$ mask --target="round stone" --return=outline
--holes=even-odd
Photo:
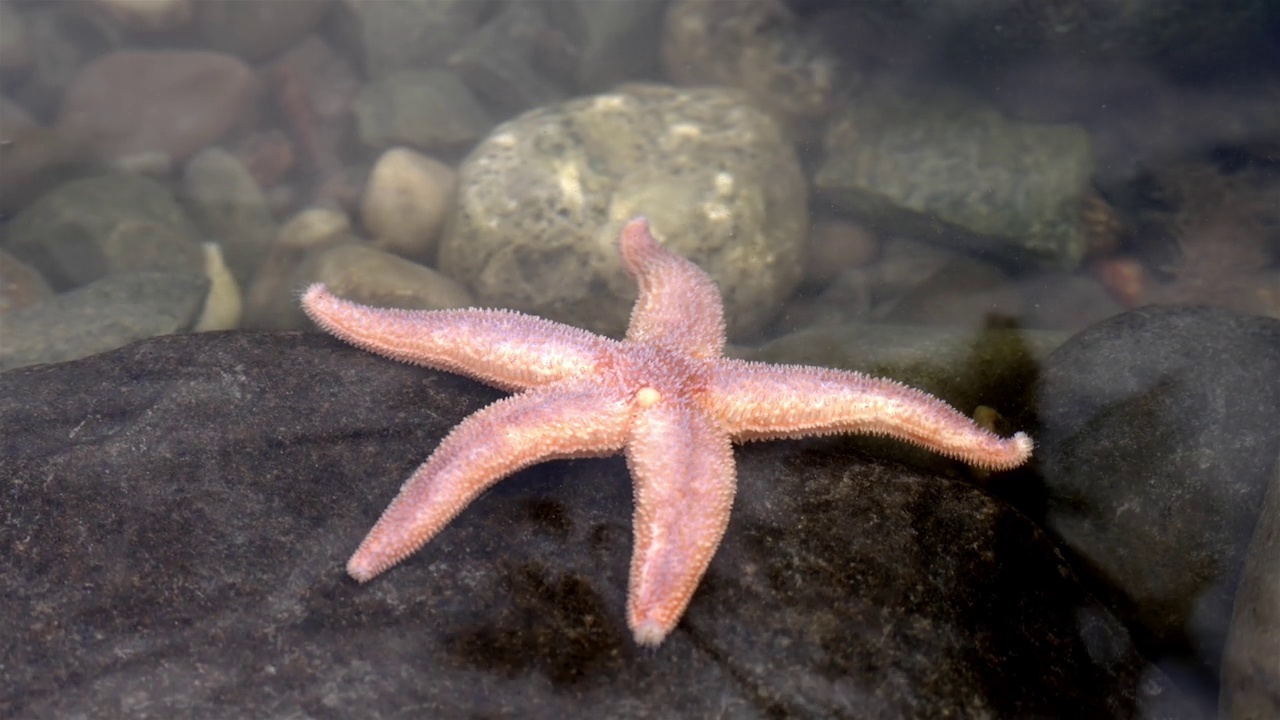
[[[646,215],[660,240],[707,271],[722,287],[730,336],[744,337],[762,328],[799,281],[808,220],[805,182],[796,157],[774,121],[735,91],[714,88],[680,89],[656,85],[629,85],[607,94],[577,99],[531,111],[495,129],[459,167],[458,196],[440,248],[438,267],[446,274],[470,286],[481,304],[511,307],[616,336],[625,330],[636,288],[623,269],[616,242],[623,224],[636,215]]]

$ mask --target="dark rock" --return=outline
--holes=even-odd
[[[117,348],[138,340],[178,332],[192,327],[204,306],[209,283],[204,275],[152,272],[130,272],[111,275],[79,288],[3,316],[3,340],[0,344],[0,370],[42,363],[52,363],[81,358]]]
[[[1280,461],[1278,461],[1248,553],[1237,593],[1226,647],[1223,658],[1219,717],[1225,720],[1253,720],[1280,716]]]
[[[1042,429],[1037,435],[1037,452],[1049,493],[1047,523],[1079,560],[1102,597],[1159,655],[1192,653],[1192,664],[1215,683],[1239,574],[1280,449],[1280,321],[1207,309],[1147,307],[1102,322],[1072,339],[1048,358],[1038,391]]]
[[[1268,0],[1240,0],[1228,3],[1173,3],[1162,0],[1138,0],[1101,4],[1083,0],[1065,0],[1053,3],[1029,3],[1018,0],[992,0],[978,5],[962,1],[872,0],[858,5],[880,11],[899,25],[915,25],[935,39],[939,54],[966,73],[1014,65],[1030,56],[1084,57],[1104,61],[1138,59],[1175,75],[1196,75],[1239,59],[1243,53],[1268,47],[1275,39],[1267,34],[1274,25],[1274,5]]]
[[[204,260],[197,240],[198,233],[167,189],[152,180],[129,174],[112,174],[84,178],[60,185],[23,210],[6,229],[5,249],[41,272],[55,290],[70,290],[112,273],[139,271],[163,271],[183,273],[202,273]]]
[[[1165,676],[1138,657],[1122,628],[1082,590],[1050,543],[1026,518],[974,487],[794,442],[739,449],[740,501],[726,539],[680,627],[655,651],[635,647],[623,620],[631,536],[631,493],[621,459],[550,463],[517,474],[483,496],[430,545],[390,573],[363,587],[343,575],[343,563],[406,476],[457,421],[500,395],[457,377],[392,363],[316,335],[216,333],[161,338],[81,361],[0,374],[0,554],[0,635],[0,713],[10,716],[128,715],[134,717],[287,715],[393,717],[412,706],[431,716],[612,717],[1015,717],[1059,715],[1066,707],[1084,717],[1196,717]]]

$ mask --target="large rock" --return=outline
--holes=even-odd
[[[958,92],[909,89],[887,83],[868,88],[836,112],[826,131],[824,160],[814,179],[816,190],[884,235],[900,234],[1020,261],[1073,269],[1081,262],[1089,246],[1081,210],[1094,164],[1088,135],[1078,126],[1025,123],[1009,120],[990,107]]]
[[[481,498],[424,550],[365,587],[344,576],[343,563],[406,476],[458,420],[500,395],[465,380],[383,360],[318,335],[215,333],[157,339],[92,359],[0,374],[0,554],[0,635],[0,715],[27,717],[303,716],[358,709],[366,717],[393,717],[411,706],[430,716],[613,717],[1018,717],[1058,715],[1066,708],[1087,718],[1198,717],[1164,675],[1141,659],[1116,621],[1081,589],[1052,545],[1026,518],[972,486],[798,443],[759,444],[737,452],[740,482],[736,516],[683,622],[657,651],[637,648],[623,620],[631,538],[631,491],[622,459],[553,463],[518,473]]]
[[[1040,420],[1037,453],[1048,490],[1047,525],[1089,572],[1097,592],[1159,653],[1190,654],[1210,683],[1216,679],[1241,569],[1280,450],[1280,321],[1213,310],[1147,307],[1106,320],[1073,338],[1047,359],[1039,389]]]
[[[709,272],[723,288],[730,335],[745,336],[761,328],[799,281],[807,222],[806,186],[797,159],[775,122],[739,93],[721,89],[679,89],[655,85],[626,85],[611,93],[573,100],[529,112],[495,129],[466,159],[459,170],[458,198],[439,251],[440,270],[471,287],[480,303],[520,309],[610,334],[623,331],[635,296],[635,284],[624,274],[615,241],[623,224],[633,216],[647,214],[659,238]]]

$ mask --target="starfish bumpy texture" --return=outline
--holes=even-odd
[[[634,481],[634,543],[628,598],[628,622],[638,644],[657,645],[673,630],[688,605],[725,532],[736,487],[732,442],[839,433],[864,433],[896,437],[981,468],[1004,470],[1023,464],[1032,452],[1032,441],[1023,433],[1001,439],[937,398],[898,383],[853,372],[794,365],[775,365],[724,358],[725,329],[721,299],[712,279],[692,263],[659,245],[644,218],[635,218],[622,229],[620,248],[625,267],[640,285],[625,340],[619,341],[532,316],[505,310],[415,311],[373,308],[338,299],[318,283],[307,290],[302,301],[307,314],[324,330],[358,347],[401,361],[459,373],[516,393],[464,419],[410,477],[348,562],[347,572],[363,583],[415,553],[487,488],[519,469],[550,459],[606,456],[624,452]]]

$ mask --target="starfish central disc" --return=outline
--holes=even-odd
[[[646,386],[639,389],[635,395],[635,401],[638,407],[643,408],[649,408],[658,403],[661,398],[661,394],[657,389],[650,386]]]
[[[655,646],[671,633],[684,613],[725,532],[736,487],[732,443],[844,432],[893,436],[981,468],[1004,471],[1028,460],[1033,443],[1023,432],[1006,439],[985,430],[941,400],[898,383],[853,372],[792,365],[775,365],[724,358],[725,328],[721,298],[709,275],[655,241],[645,218],[635,218],[621,230],[621,258],[640,289],[625,340],[618,341],[528,315],[500,310],[409,311],[372,308],[338,299],[317,283],[301,298],[306,313],[324,330],[356,346],[397,360],[460,373],[517,394],[490,405],[463,421],[412,475],[349,560],[348,573],[364,583],[420,549],[487,488],[517,470],[548,459],[625,454],[635,487],[634,544],[627,604],[628,623],[638,643]]]

